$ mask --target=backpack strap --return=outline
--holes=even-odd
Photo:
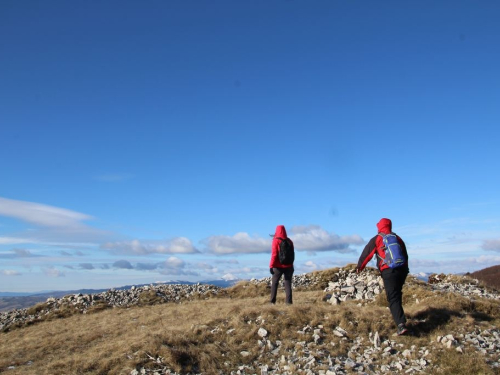
[[[381,260],[384,265],[385,263],[385,259],[381,257],[378,253],[378,251],[375,251],[375,255]],[[382,240],[382,242],[385,238],[385,237],[387,234],[380,232],[376,234],[379,236],[381,236]],[[384,243],[383,244],[382,250],[384,250],[384,253],[386,247]]]

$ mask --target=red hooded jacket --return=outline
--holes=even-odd
[[[293,264],[289,265],[284,265],[280,263],[279,258],[279,245],[281,242],[280,238],[289,241],[293,247],[293,242],[287,237],[286,228],[282,225],[277,225],[275,233],[272,243],[272,248],[270,264],[269,268],[288,268],[293,267]]]
[[[367,264],[373,257],[377,253],[377,267],[381,272],[390,267],[381,261],[385,257],[384,246],[382,236],[376,235],[371,239],[365,247],[359,259],[357,267],[359,271],[363,270]],[[382,233],[387,234],[392,233],[392,223],[390,219],[382,218],[377,224],[378,233]],[[406,246],[402,239],[396,235],[397,239],[407,260],[408,256]],[[408,262],[407,264],[403,267],[408,267]]]

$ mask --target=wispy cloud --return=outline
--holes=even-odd
[[[134,264],[126,260],[119,260],[113,263],[112,267],[116,269],[124,269],[140,271],[155,271],[161,274],[168,275],[187,275],[194,276],[199,274],[191,269],[185,270],[186,265],[185,261],[175,256],[172,256],[162,262],[150,262],[152,263],[139,262],[134,265]]]
[[[0,273],[6,276],[18,276],[22,275],[21,273],[15,270],[0,270]]]
[[[450,273],[471,272],[485,268],[500,263],[500,256],[490,255],[480,255],[475,257],[456,257],[452,260],[448,259],[432,260],[434,259],[420,259],[410,258],[409,265],[412,272],[425,272]]]
[[[134,268],[131,263],[125,260],[118,260],[113,263],[113,268],[122,269],[132,269]]]
[[[493,225],[497,226],[499,221],[492,219],[484,219],[480,220],[463,217],[456,217],[434,222],[419,223],[400,226],[395,229],[396,233],[406,238],[413,237],[428,237],[447,238],[455,236],[467,235],[471,236],[471,232],[477,237],[488,232],[485,228],[487,228]]]
[[[81,243],[92,243],[101,242],[117,237],[115,234],[88,226],[83,222],[94,219],[89,215],[67,209],[33,202],[14,200],[0,197],[0,216],[4,216],[20,220],[36,227],[23,232],[21,236],[10,236],[0,237],[0,244],[43,243],[49,243],[53,245],[75,245]]]
[[[303,266],[305,268],[309,271],[306,272],[311,272],[318,269],[318,265],[316,264],[312,261],[306,261]]]
[[[4,253],[0,253],[0,258],[6,259],[27,258],[34,257],[38,257],[39,255],[32,254],[29,250],[25,249],[14,249],[12,250]]]
[[[47,276],[56,278],[59,277],[63,277],[67,276],[63,272],[59,270],[54,267],[47,267],[43,269],[44,274]]]
[[[95,268],[92,263],[80,263],[79,265],[81,269],[90,270],[91,270]]]
[[[219,258],[214,262],[217,264],[239,264],[239,261],[236,259],[223,259]]]
[[[17,255],[15,256],[24,258],[29,257],[33,257],[38,256],[33,254],[28,250],[26,249],[13,249],[13,252]]]
[[[170,257],[166,260],[165,261],[160,263],[161,267],[166,268],[184,268],[185,266],[185,262],[181,259],[177,257],[172,257],[174,256]]]
[[[81,221],[93,219],[92,216],[62,208],[31,202],[14,200],[0,197],[0,215],[14,218],[40,226],[56,228],[69,228],[67,227],[77,228],[82,226]]]
[[[196,267],[202,270],[207,273],[214,273],[214,274],[219,272],[219,269],[216,267],[210,264],[204,262],[200,262],[196,264]]]
[[[14,237],[10,237],[0,236],[0,245],[17,245],[30,243],[34,243],[33,239],[27,238]]]
[[[500,252],[500,239],[493,239],[491,240],[485,240],[482,245],[482,249],[487,250]]]
[[[170,240],[160,241],[144,241],[134,240],[130,241],[110,242],[101,245],[102,249],[108,250],[116,254],[142,255],[158,253],[163,254],[186,254],[199,252],[188,238],[182,237],[178,237]]]

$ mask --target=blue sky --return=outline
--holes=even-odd
[[[260,278],[268,275],[271,234],[279,223],[285,225],[296,246],[296,273],[355,263],[364,245],[376,232],[376,224],[381,217],[393,219],[393,230],[402,236],[409,248],[411,272],[468,272],[500,263],[499,129],[500,103],[500,4],[496,1],[383,1],[106,1],[6,1],[0,1],[0,290],[17,292],[81,288],[100,288],[168,280],[206,280],[223,278]]]

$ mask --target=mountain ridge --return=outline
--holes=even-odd
[[[413,276],[408,277],[403,293],[405,310],[413,336],[397,336],[387,304],[380,273],[371,267],[358,274],[353,264],[343,267],[294,276],[294,305],[284,304],[284,293],[280,290],[276,305],[268,304],[270,277],[241,282],[230,288],[202,285],[156,285],[120,290],[114,289],[99,295],[70,295],[60,299],[52,298],[29,309],[0,314],[0,371],[15,375],[78,373],[119,375],[146,375],[297,374],[410,373],[469,375],[474,374],[497,374],[500,367],[500,295],[469,276],[434,274],[431,283],[424,282]]]
[[[18,309],[27,308],[41,302],[43,302],[49,298],[57,298],[73,294],[96,294],[115,289],[116,290],[127,290],[136,287],[141,287],[149,285],[173,285],[177,284],[182,285],[191,285],[202,284],[213,285],[221,287],[228,287],[233,285],[240,280],[231,280],[217,279],[215,280],[211,280],[195,282],[176,280],[146,284],[128,285],[113,288],[97,289],[81,289],[75,290],[38,292],[28,293],[0,292],[0,312],[7,311],[14,309]]]

